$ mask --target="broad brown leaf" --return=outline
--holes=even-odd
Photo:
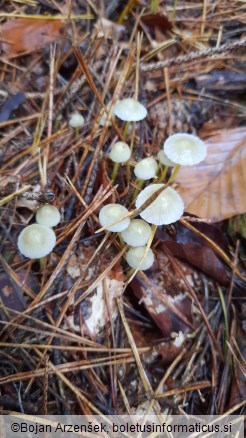
[[[219,134],[212,137],[207,140],[208,155],[204,161],[198,165],[190,167],[188,166],[181,168],[176,180],[180,184],[179,191],[185,203],[185,211],[191,214],[217,222],[245,212],[246,210],[246,174],[245,170],[246,166],[246,128],[237,128],[239,129],[224,130]]]
[[[162,289],[158,288],[158,284],[152,281],[153,289],[146,284],[137,276],[131,281],[131,287],[135,296],[143,303],[147,311],[161,331],[164,336],[170,336],[171,332],[188,331],[190,327],[184,322],[185,318],[189,322],[192,327],[191,318],[191,301],[185,294],[181,293],[173,297],[164,293]],[[173,304],[178,314],[184,316],[183,322],[180,317],[171,309],[163,304],[164,298],[166,303]]]
[[[178,222],[175,227],[175,235],[171,236],[164,230],[158,229],[155,236],[162,242],[160,246],[165,252],[168,251],[173,256],[185,261],[199,269],[219,283],[221,285],[227,285],[228,281],[225,266],[204,239],[199,235],[185,227]],[[226,237],[217,224],[195,223],[195,227],[201,232],[211,239],[215,243],[228,255],[230,255],[228,243]]]
[[[20,18],[16,19],[9,19],[2,27],[2,33],[1,37],[2,41],[1,48],[5,51],[8,56],[17,56],[24,53],[29,53],[37,50],[52,42],[56,38],[59,36],[63,23],[59,20],[39,20],[24,18]]]
[[[227,285],[228,281],[226,275],[226,270],[222,262],[217,258],[212,249],[205,246],[206,245],[201,246],[192,242],[184,244],[181,244],[171,240],[162,243],[161,247],[169,251],[173,256],[178,257],[182,260],[189,262],[192,265],[202,270],[206,274],[222,285]]]

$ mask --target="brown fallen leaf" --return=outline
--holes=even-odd
[[[156,236],[161,242],[160,246],[165,252],[168,251],[173,256],[185,261],[199,269],[219,283],[219,284],[224,285],[228,284],[226,269],[225,265],[222,262],[217,256],[212,249],[199,235],[185,227],[180,223],[177,223],[175,229],[175,235],[171,236],[163,230],[159,229],[157,231]],[[200,223],[195,223],[196,228],[211,239],[228,255],[230,254],[229,247],[226,237],[221,230],[218,225],[212,224],[207,224],[202,222]]]
[[[21,312],[26,308],[25,300],[20,289],[17,288],[19,287],[14,287],[10,280],[7,278],[6,274],[1,274],[0,277],[0,297],[3,304],[3,305],[7,307],[9,312],[11,313],[10,309]],[[4,318],[4,313],[1,309],[0,314],[1,314],[1,318]]]
[[[143,303],[147,311],[161,331],[164,336],[170,336],[172,332],[178,333],[179,331],[186,332],[190,330],[189,326],[185,324],[184,320],[190,322],[190,327],[192,326],[191,319],[191,301],[183,292],[173,297],[170,295],[164,294],[162,289],[160,288],[152,281],[153,289],[146,284],[137,276],[130,282],[134,295]],[[163,303],[165,299],[165,303],[174,306],[177,312],[177,314]],[[180,319],[184,316],[183,320]]]
[[[209,138],[206,142],[208,150],[208,154],[205,160],[198,165],[190,167],[188,166],[181,168],[176,180],[180,184],[179,191],[185,203],[185,211],[191,214],[216,222],[220,221],[245,212],[246,208],[246,128],[236,128],[238,129],[224,130],[219,134]]]
[[[177,356],[180,352],[184,344],[186,338],[183,332],[176,333],[169,337],[160,339],[160,333],[157,328],[155,329],[149,327],[145,329],[140,325],[130,319],[129,318],[128,323],[135,342],[138,348],[142,348],[149,347],[149,350],[142,354],[142,359],[149,366],[155,366],[155,362],[157,357],[161,354],[162,360],[162,364],[167,364],[172,362]]]
[[[2,26],[1,37],[2,41],[1,48],[8,56],[19,56],[24,53],[30,53],[39,49],[50,43],[59,36],[63,23],[59,20],[39,20],[24,18],[19,18],[17,19],[10,19]]]
[[[154,27],[153,28],[157,27],[161,30],[165,31],[166,30],[172,30],[173,26],[172,24],[164,14],[156,13],[158,14],[154,14],[150,13],[152,14],[147,14],[142,16],[141,19],[142,22],[150,27]]]
[[[162,243],[161,248],[168,250],[172,255],[181,259],[182,260],[187,261],[192,265],[202,270],[206,274],[222,285],[227,285],[228,283],[226,274],[226,270],[223,264],[214,253],[213,250],[205,246],[199,246],[198,244],[194,244],[193,242],[185,244],[180,244],[174,241],[169,240]]]

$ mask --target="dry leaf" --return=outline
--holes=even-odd
[[[175,235],[171,236],[161,229],[157,230],[156,236],[161,242],[159,248],[163,249],[166,254],[166,250],[173,256],[185,261],[199,269],[219,283],[221,285],[226,285],[228,282],[226,271],[226,267],[202,237],[185,227],[181,224],[177,222],[176,226]],[[228,256],[230,255],[228,242],[225,235],[221,230],[219,226],[214,224],[207,224],[202,222],[193,224],[197,229],[208,237],[222,249]]]
[[[173,26],[172,24],[164,14],[156,13],[158,14],[154,14],[150,13],[152,14],[147,14],[142,16],[141,19],[142,22],[150,27],[154,27],[153,28],[157,27],[161,30],[165,31],[166,30],[172,30]]]
[[[2,36],[1,34],[2,41],[1,48],[5,51],[8,56],[16,56],[25,53],[29,53],[39,49],[51,42],[60,35],[60,31],[63,25],[61,20],[39,20],[24,18],[20,18],[16,19],[9,19],[2,27]]]
[[[185,244],[180,244],[174,241],[170,240],[169,241],[163,242],[161,246],[164,249],[168,250],[172,256],[178,257],[182,260],[189,262],[190,264],[202,270],[205,274],[209,276],[222,285],[227,285],[228,283],[226,274],[226,270],[223,264],[218,257],[217,258],[212,249],[205,246],[200,246],[192,242]]]
[[[179,191],[185,203],[185,211],[189,213],[215,222],[220,221],[245,212],[246,210],[246,175],[245,171],[246,165],[246,128],[237,128],[239,129],[225,130],[218,135],[213,136],[206,141],[208,152],[207,158],[203,162],[196,166],[188,167],[190,166],[183,167],[178,174],[177,181],[180,184]]]
[[[144,289],[141,285],[138,290],[139,294],[135,293],[136,296],[141,299],[146,309],[161,331],[164,336],[170,336],[171,332],[188,331],[189,327],[169,308],[164,305],[163,302],[157,294],[149,288],[150,289]],[[169,295],[162,295],[163,300],[165,298],[167,303],[172,304],[180,314],[184,316],[184,319],[189,320],[191,319],[191,303],[189,299],[182,293],[177,296],[173,297]],[[136,286],[136,282],[134,282],[134,286]]]
[[[26,306],[25,299],[22,293],[22,292],[18,286],[14,287],[13,282],[7,277],[9,276],[5,273],[0,275],[0,295],[1,301],[3,304],[5,306],[9,309],[13,309],[13,310],[21,312],[25,310]],[[1,310],[0,313],[1,313],[1,317],[4,318],[4,311]],[[23,274],[23,270],[21,273]],[[10,310],[9,311],[11,314]]]

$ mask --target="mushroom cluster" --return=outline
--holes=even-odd
[[[31,259],[35,259],[44,257],[50,253],[53,249],[56,243],[56,236],[54,231],[52,227],[56,226],[60,221],[61,216],[59,210],[54,206],[49,204],[45,204],[38,209],[36,213],[36,224],[29,225],[22,230],[18,238],[17,245],[20,252],[25,256]]]
[[[120,232],[121,237],[130,247],[126,255],[126,260],[131,268],[145,270],[150,268],[154,262],[154,255],[151,249],[147,250],[147,244],[152,232],[151,228],[148,223],[140,219],[136,219],[130,220],[130,213],[125,207],[119,204],[112,203],[104,206],[99,213],[99,223],[107,230],[113,232]]]
[[[143,220],[139,219],[133,219],[128,227],[122,233],[121,231],[121,236],[123,239],[130,247],[126,254],[126,260],[129,266],[134,269],[147,270],[153,265],[154,261],[154,254],[152,250],[147,248],[146,246],[151,236],[152,231],[149,224]]]
[[[136,208],[132,213],[120,204],[110,204],[103,207],[99,214],[99,222],[108,231],[120,233],[121,244],[125,243],[130,247],[126,254],[126,260],[131,268],[143,270],[150,268],[154,262],[154,253],[149,247],[152,238],[156,227],[174,223],[181,218],[184,212],[184,204],[180,194],[169,185],[175,178],[180,166],[198,164],[205,158],[207,152],[205,143],[195,135],[184,133],[178,133],[167,138],[162,149],[158,152],[157,157],[145,157],[135,164],[134,173],[137,178],[137,185],[132,193]],[[130,122],[135,122],[145,119],[148,110],[136,99],[128,98],[117,102],[112,113],[121,120],[127,122],[127,127]],[[119,163],[126,163],[131,157],[130,147],[124,142],[119,141],[112,145],[109,157],[114,163],[114,168],[112,176],[112,182],[117,175]],[[157,184],[152,182],[148,185],[147,180],[156,179]],[[139,215],[141,219],[130,219]]]

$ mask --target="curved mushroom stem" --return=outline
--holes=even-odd
[[[168,183],[172,182],[174,181],[179,170],[181,166],[182,165],[177,165],[174,169],[171,176],[170,177],[168,181]]]

